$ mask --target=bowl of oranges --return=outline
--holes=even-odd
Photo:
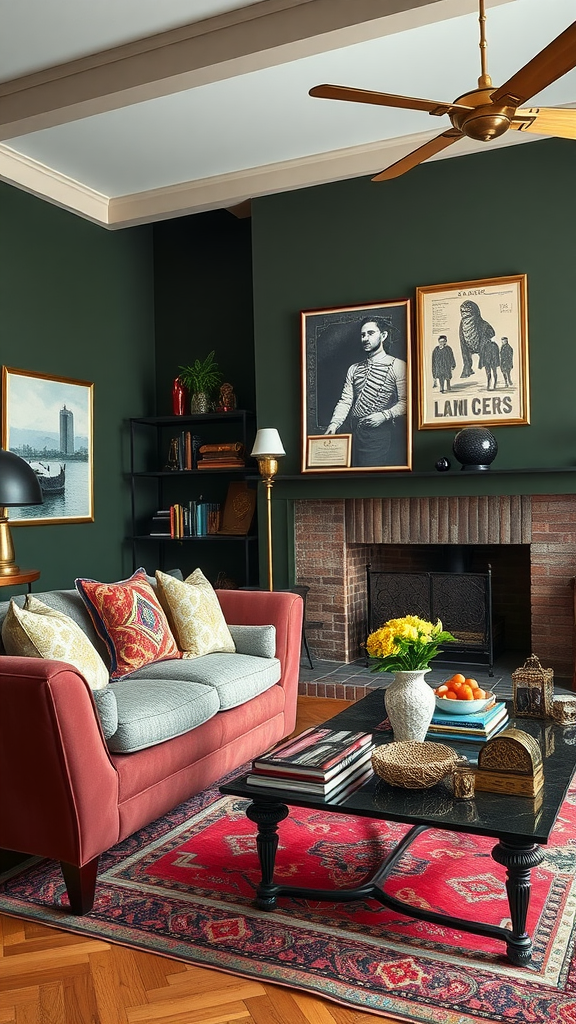
[[[466,677],[461,673],[456,673],[442,684],[434,689],[437,710],[461,715],[480,712],[494,702],[494,694],[490,691],[484,690],[475,679]]]

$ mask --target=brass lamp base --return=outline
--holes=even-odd
[[[267,544],[268,566],[268,590],[273,591],[272,535],[271,491],[273,484],[273,479],[278,470],[278,459],[271,456],[257,457],[260,474],[266,487],[267,511]]]
[[[15,552],[10,531],[9,523],[6,514],[6,509],[2,507],[0,510],[0,576],[9,576],[19,574],[19,567],[15,562]]]

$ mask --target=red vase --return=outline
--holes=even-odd
[[[172,410],[174,415],[183,415],[186,413],[187,397],[187,389],[182,383],[177,376],[172,383]]]

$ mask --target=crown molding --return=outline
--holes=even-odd
[[[436,130],[384,141],[345,148],[214,176],[118,197],[108,197],[32,159],[19,154],[6,145],[0,144],[0,179],[109,229],[119,229],[213,210],[240,206],[253,198],[347,179],[375,174],[436,136]],[[438,160],[487,152],[491,149],[538,141],[541,137],[517,132],[510,132],[490,145],[468,139],[431,159]],[[373,188],[386,187],[383,182]]]
[[[119,228],[239,205],[253,198],[347,179],[375,174],[437,135],[437,130],[380,142],[342,149],[183,183],[174,186],[111,199],[108,212],[108,227]],[[484,143],[467,140],[432,159],[448,159],[488,151]],[[510,132],[488,148],[492,149],[537,141],[538,137],[530,137]],[[383,183],[375,184],[374,188],[383,188]]]
[[[0,144],[0,179],[27,192],[84,218],[104,226],[108,226],[109,197],[87,187],[81,183],[54,170],[32,159],[15,152],[8,147]]]

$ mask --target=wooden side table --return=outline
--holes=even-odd
[[[32,583],[40,578],[40,570],[30,569],[21,569],[13,575],[0,576],[0,588],[5,587],[22,585],[27,584],[28,593],[32,592]]]

